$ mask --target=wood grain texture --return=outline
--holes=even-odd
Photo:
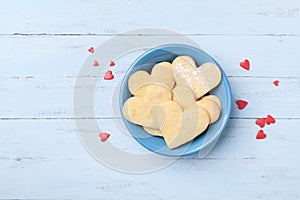
[[[1,182],[11,184],[1,184],[1,197],[16,199],[70,199],[88,197],[94,199],[132,198],[159,199],[182,198],[199,199],[199,191],[203,197],[214,198],[224,197],[228,199],[241,195],[246,199],[250,199],[262,197],[275,199],[298,198],[299,170],[299,154],[289,153],[298,151],[299,138],[296,133],[280,131],[286,129],[296,129],[296,123],[292,120],[278,120],[277,124],[266,129],[269,135],[265,141],[255,141],[255,133],[258,128],[253,124],[253,120],[238,120],[232,119],[217,146],[207,158],[200,160],[195,156],[191,156],[180,159],[169,167],[154,173],[139,175],[125,174],[108,169],[91,158],[80,144],[74,129],[74,120],[13,120],[0,122],[4,134],[0,139]],[[117,143],[118,138],[113,132],[111,138],[113,143]],[[179,193],[175,192],[174,188],[182,191]],[[196,185],[198,193],[194,192]],[[105,123],[111,124],[107,119]],[[217,188],[219,193],[214,193]]]
[[[10,20],[1,20],[0,25],[2,34],[24,33],[27,34],[37,33],[56,34],[86,34],[90,33],[94,34],[114,34],[138,28],[151,27],[170,29],[186,34],[277,34],[300,35],[300,7],[298,2],[294,0],[270,0],[262,1],[258,0],[250,1],[238,1],[230,0],[220,1],[216,0],[208,1],[200,1],[194,0],[182,1],[176,0],[171,3],[166,1],[162,2],[158,0],[128,0],[122,1],[114,0],[110,1],[82,0],[70,1],[72,0],[44,2],[13,0],[0,5],[0,18]]]
[[[20,118],[62,118],[74,118],[73,107],[73,96],[76,77],[43,77],[25,78],[27,77],[13,78],[0,78],[0,93],[7,98],[0,98],[0,103],[6,106],[0,107],[1,119]],[[285,118],[300,119],[300,113],[297,109],[300,101],[300,78],[278,78],[280,81],[280,86],[276,88],[273,84],[275,78],[259,78],[234,76],[229,78],[233,95],[233,100],[232,104],[233,108],[231,117],[236,118],[259,118],[271,114],[278,118]],[[101,83],[99,86],[95,93],[95,103],[96,117],[105,118],[122,117],[119,115],[115,115],[112,108],[117,101],[112,94],[119,91],[119,87],[111,89],[111,83]],[[234,102],[239,99],[246,99],[250,104],[243,110],[236,110],[237,106]],[[93,117],[85,111],[90,110],[87,104],[82,107],[82,114],[78,117],[83,117],[88,118]],[[103,77],[81,77],[82,83],[90,79],[103,79]],[[90,87],[86,84],[78,87]],[[116,75],[123,75],[118,73]]]
[[[207,36],[187,36],[197,42],[201,47],[221,64],[227,75],[232,76],[269,77],[293,77],[300,78],[300,72],[298,64],[295,60],[298,54],[296,50],[300,45],[300,37],[292,36],[236,36],[232,35],[228,36],[218,36],[211,35]],[[2,61],[1,68],[0,76],[9,76],[13,77],[26,76],[30,77],[35,76],[76,76],[82,64],[88,55],[87,49],[91,46],[97,46],[113,36],[12,36],[0,36],[0,42],[5,48],[0,49],[0,57]],[[251,67],[249,72],[239,67],[239,63],[246,58],[250,59]],[[149,35],[139,36],[155,39],[157,36]],[[125,69],[129,66],[118,66]],[[123,70],[117,73],[124,73]],[[173,36],[165,36],[169,38]],[[131,64],[131,61],[126,64]]]
[[[299,199],[300,171],[298,170],[300,163],[299,149],[300,137],[297,131],[300,120],[300,71],[298,59],[298,48],[300,44],[300,6],[298,0],[235,1],[231,0],[219,1],[174,0],[170,3],[166,1],[151,0],[99,1],[95,0],[33,1],[11,0],[0,4],[0,126],[0,199],[143,199],[147,200],[162,199],[251,199]],[[147,27],[163,28],[177,31],[196,41],[202,48],[219,62],[228,76],[233,92],[233,99],[244,99],[249,101],[249,105],[243,111],[237,110],[234,102],[230,121],[221,138],[211,153],[204,159],[200,159],[195,155],[181,158],[170,166],[157,172],[139,175],[121,173],[101,165],[88,154],[77,137],[72,105],[76,78],[84,80],[102,78],[101,73],[91,77],[77,77],[81,65],[88,55],[87,49],[91,46],[97,46],[112,37],[125,31]],[[113,91],[108,83],[101,83],[97,89],[95,96],[96,117],[106,131],[111,133],[110,141],[124,151],[135,152],[146,151],[135,140],[119,131],[116,121],[120,118],[112,113],[111,95]],[[263,128],[268,135],[267,139],[260,141],[254,139],[259,128],[255,123],[255,119],[270,113],[276,118],[276,124]],[[113,70],[118,81],[133,60],[128,58],[126,62],[117,62]],[[250,71],[243,70],[238,64],[247,57],[251,63]],[[81,120],[90,120],[93,116],[82,114]],[[155,39],[155,35],[130,35]],[[279,87],[275,87],[272,83],[276,79],[280,80]],[[88,107],[82,107],[83,113]],[[118,35],[125,38],[129,35]]]

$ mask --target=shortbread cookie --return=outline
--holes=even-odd
[[[196,103],[195,97],[193,91],[191,91],[191,89],[187,87],[180,86],[176,86],[172,91],[173,95],[173,100],[179,103],[179,104],[184,111],[187,107],[188,107]]]
[[[141,70],[136,72],[131,75],[128,81],[128,87],[131,94],[136,95],[136,91],[140,88],[146,85],[153,84],[164,86],[170,90],[174,87],[175,83],[174,76],[173,78],[173,73],[172,64],[167,62],[162,62],[155,65],[152,70],[151,75],[146,72]]]
[[[213,101],[212,100],[202,99],[204,100],[200,100],[195,103],[201,108],[205,110],[209,114],[209,118],[210,124],[211,124],[217,121],[219,118],[221,110],[217,104]]]
[[[192,57],[188,56],[182,56],[183,59],[186,59],[184,60],[193,66],[196,67],[196,65],[195,61]]]
[[[135,91],[135,96],[137,96],[145,98],[147,100],[158,104],[164,101],[171,100],[172,98],[172,93],[170,90],[163,86],[155,84],[149,84],[141,87]]]
[[[156,83],[162,84],[166,86],[170,89],[174,88],[175,82],[173,75],[172,64],[168,62],[162,62],[157,64],[152,68],[152,70],[151,74],[152,80],[155,84]]]
[[[221,110],[222,109],[222,105],[220,100],[217,96],[213,95],[207,95],[209,96],[205,96],[200,99],[203,100],[211,100],[215,102],[218,106]]]
[[[176,125],[173,121],[177,119],[171,117],[167,110],[165,110],[166,114],[166,121],[165,125],[161,131],[168,148],[173,149],[193,140],[196,137],[202,133],[207,127],[209,123],[209,117],[206,111],[199,109],[195,103],[182,112],[180,109],[173,109],[173,112],[177,112],[177,114],[171,113],[179,119],[181,115],[181,120]],[[170,120],[174,124],[170,125]],[[181,122],[180,126],[178,124]]]
[[[161,129],[161,134],[163,135],[166,142],[168,146],[170,145],[168,145],[171,141],[173,139],[172,136],[180,131],[182,121],[182,110],[179,104],[173,101],[167,101],[160,104],[159,105],[160,109],[161,107],[161,114],[163,114],[164,112],[165,118],[165,122],[162,128]]]
[[[146,127],[143,127],[146,132],[154,136],[163,136],[160,130],[159,129],[155,129]]]
[[[199,98],[215,87],[220,83],[221,79],[221,72],[220,70],[215,64],[211,63],[205,63],[199,67],[198,68],[190,64],[183,56],[179,56],[172,62],[174,73],[174,78],[178,86],[187,86],[191,88],[197,100]]]
[[[135,96],[128,99],[123,106],[123,114],[127,120],[143,127],[145,131],[154,136],[162,136],[164,139],[169,149],[173,149],[189,142],[201,134],[207,129],[208,125],[217,121],[220,116],[222,105],[220,99],[214,95],[203,96],[208,92],[214,88],[220,83],[222,76],[220,69],[214,63],[205,63],[198,68],[193,58],[186,56],[178,56],[172,63],[164,62],[159,63],[154,66],[150,75],[145,71],[138,71],[131,75],[128,82],[129,91]]]
[[[172,65],[173,69],[176,65],[190,65],[195,68],[197,67],[195,62],[194,59],[189,56],[179,56],[175,58],[172,63],[173,67]]]
[[[150,75],[145,71],[138,71],[131,75],[128,81],[128,88],[131,93],[131,94],[135,95],[136,90],[146,85],[151,84],[152,84],[152,79]]]
[[[218,86],[221,81],[222,77],[222,74],[218,66],[212,63],[208,62],[203,64],[197,68],[198,73],[200,73],[206,82],[207,88],[207,90],[205,91],[198,89],[196,93],[197,93],[196,97],[198,98],[202,96],[206,93]]]
[[[151,117],[151,113],[153,105],[153,103],[141,97],[132,97],[128,99],[127,100],[123,106],[123,113],[126,119],[131,122],[142,126],[157,129],[161,128],[162,125],[159,126],[154,117]]]

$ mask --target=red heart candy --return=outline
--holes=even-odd
[[[256,136],[256,139],[265,139],[267,136],[264,132],[263,130],[259,130]]]
[[[250,63],[248,59],[246,59],[242,62],[240,62],[240,66],[245,69],[248,70],[250,69]]]
[[[111,67],[115,65],[114,61],[110,61],[109,67],[110,65]]]
[[[256,124],[260,126],[262,129],[265,125],[265,118],[260,118],[256,120]]]
[[[236,102],[238,106],[238,109],[242,110],[243,109],[247,106],[248,102],[244,100],[237,100]]]
[[[105,142],[110,136],[110,134],[109,133],[101,132],[99,135],[100,139],[101,137],[101,142]]]
[[[110,80],[114,79],[114,75],[113,75],[111,70],[109,70],[105,73],[104,78],[106,80]]]
[[[91,47],[87,50],[91,53],[94,53],[94,49],[95,48]]]
[[[270,115],[267,115],[266,122],[267,125],[274,124],[275,123],[275,119]]]
[[[278,79],[277,81],[276,79],[273,83],[274,85],[278,87],[279,83]]]
[[[93,64],[93,66],[96,66],[94,67],[99,66],[99,64],[97,60],[95,60]]]

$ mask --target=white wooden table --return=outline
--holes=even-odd
[[[0,116],[0,199],[160,199],[300,199],[300,136],[298,127],[300,123],[300,69],[299,65],[300,27],[300,4],[298,0],[235,1],[231,0],[189,1],[175,0],[171,2],[155,0],[98,1],[94,0],[37,1],[31,0],[23,1],[12,0],[0,3]],[[146,27],[165,28],[184,34],[194,40],[222,65],[230,80],[234,99],[247,99],[250,105],[240,112],[234,103],[230,121],[221,139],[211,153],[204,160],[194,156],[181,158],[172,165],[159,171],[140,175],[117,172],[100,164],[89,155],[80,143],[75,128],[72,102],[75,80],[81,65],[88,55],[87,49],[91,46],[97,46],[119,33],[129,30]],[[277,119],[276,124],[263,128],[269,136],[264,140],[257,141],[255,137],[259,127],[255,124],[255,120],[270,113]],[[252,65],[250,71],[243,70],[238,63],[248,57]],[[103,113],[98,116],[109,124],[113,119]],[[275,87],[272,83],[276,79],[280,80],[279,87]]]

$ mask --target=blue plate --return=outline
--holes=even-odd
[[[129,68],[123,79],[120,90],[119,102],[123,120],[127,128],[134,138],[143,146],[153,152],[167,156],[184,156],[201,151],[204,151],[214,145],[220,136],[227,123],[228,122],[231,110],[231,103],[232,99],[230,85],[225,73],[224,72],[221,67],[213,58],[203,51],[197,48],[191,46],[180,44],[169,44],[167,45],[160,46],[146,52],[137,59]],[[217,122],[209,126],[206,131],[192,141],[175,149],[168,149],[162,137],[153,136],[144,131],[143,127],[140,126],[127,121],[122,112],[122,108],[126,100],[132,96],[128,88],[128,80],[132,74],[139,70],[144,70],[150,73],[154,65],[164,61],[171,62],[178,56],[183,56],[184,54],[193,58],[198,66],[206,62],[211,62],[216,64],[220,69],[222,73],[222,81],[216,88],[210,91],[210,93],[219,97],[222,104],[221,116]]]

